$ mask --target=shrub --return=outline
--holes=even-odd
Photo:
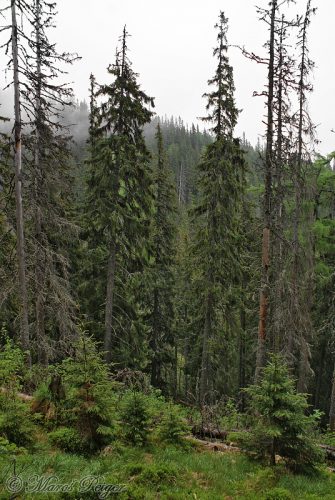
[[[158,486],[165,484],[175,484],[177,480],[178,474],[177,469],[173,466],[167,464],[165,465],[155,465],[155,464],[147,467],[142,471],[138,477],[137,482],[147,484],[151,486],[153,485]]]
[[[289,491],[283,488],[273,488],[272,490],[268,491],[265,495],[264,500],[291,500],[292,496]]]
[[[55,367],[52,373],[47,375],[47,380],[42,382],[38,387],[34,394],[34,400],[32,406],[32,411],[35,415],[35,419],[40,421],[47,429],[51,429],[61,423],[62,417],[62,406],[64,403],[65,393],[61,377],[57,372],[57,367]]]
[[[15,455],[17,454],[26,453],[27,451],[26,449],[22,447],[18,447],[15,443],[11,443],[6,439],[2,437],[0,437],[0,455],[5,454]]]
[[[31,420],[29,409],[25,403],[17,399],[11,400],[8,399],[2,395],[0,398],[0,436],[3,436],[11,442],[20,447],[30,447],[34,442],[34,436],[35,428]]]
[[[0,399],[0,436],[20,447],[26,447],[31,445],[34,441],[34,426],[30,419],[29,406],[18,398],[18,393],[21,388],[21,379],[20,375],[24,368],[24,357],[22,351],[18,348],[5,336],[4,346],[0,350],[0,378],[1,382]]]
[[[170,405],[168,409],[164,415],[161,423],[158,430],[159,436],[162,441],[172,444],[183,444],[183,437],[187,434],[188,428],[183,418],[180,414],[179,410],[174,405]]]
[[[121,412],[121,420],[123,428],[123,433],[125,440],[135,445],[142,445],[146,444],[149,432],[149,413],[147,400],[143,394],[136,392],[127,393],[123,402]]]
[[[280,455],[291,470],[295,471],[312,471],[323,459],[323,455],[313,440],[313,432],[319,417],[318,413],[306,415],[308,405],[306,395],[296,393],[294,381],[290,376],[284,359],[278,355],[273,355],[264,370],[262,380],[259,385],[254,385],[245,390],[250,397],[250,406],[255,418],[252,431],[244,444],[247,450],[254,452],[256,456],[269,459],[272,466],[276,463],[276,455]]]
[[[85,447],[81,436],[77,430],[72,428],[62,427],[49,433],[48,437],[52,445],[54,445],[66,452],[73,453],[82,453]]]
[[[112,394],[113,388],[108,375],[108,369],[101,356],[93,339],[83,334],[75,345],[75,353],[73,358],[69,358],[63,361],[59,371],[65,391],[64,400],[60,399],[58,403],[61,404],[60,420],[63,425],[75,430],[80,437],[81,443],[80,449],[86,454],[93,453],[99,450],[113,439],[112,410]]]

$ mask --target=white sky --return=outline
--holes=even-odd
[[[88,99],[89,73],[93,72],[99,82],[107,82],[106,66],[113,61],[117,42],[125,23],[132,36],[129,41],[130,55],[135,71],[139,73],[142,87],[148,94],[156,97],[156,113],[179,116],[187,123],[195,122],[197,117],[204,115],[205,101],[201,96],[207,89],[207,79],[212,76],[214,69],[212,50],[216,42],[214,26],[221,8],[229,19],[230,28],[228,36],[231,44],[245,45],[246,49],[263,54],[262,44],[267,40],[266,25],[258,20],[255,5],[266,6],[270,0],[146,0],[58,0],[58,26],[51,38],[57,42],[60,49],[77,51],[83,58],[70,69],[70,76],[78,99]],[[314,6],[319,7],[309,33],[311,56],[316,62],[314,77],[315,92],[311,100],[311,112],[315,123],[319,124],[318,135],[322,143],[319,148],[324,155],[335,149],[335,135],[330,130],[335,127],[335,115],[333,109],[335,74],[335,62],[333,54],[333,39],[335,12],[335,0],[314,0]],[[265,68],[245,59],[237,49],[231,49],[230,58],[234,67],[237,105],[242,111],[237,129],[239,135],[244,131],[251,142],[256,143],[258,135],[263,133],[262,116],[264,109],[263,98],[251,96],[254,90],[262,90],[266,79]],[[296,0],[301,13],[305,10],[305,0]]]

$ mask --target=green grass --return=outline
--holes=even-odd
[[[335,478],[324,469],[314,476],[310,477],[292,475],[279,466],[274,469],[263,467],[239,453],[228,453],[206,452],[190,445],[185,448],[165,447],[152,444],[144,449],[127,447],[118,443],[112,445],[105,456],[100,455],[90,459],[60,452],[47,446],[44,441],[34,454],[21,455],[17,457],[16,464],[17,474],[24,479],[34,475],[57,475],[64,484],[88,476],[100,477],[101,481],[110,484],[123,484],[127,488],[124,492],[107,498],[132,499],[201,499],[220,500],[225,499],[290,500],[319,499],[330,500],[335,498]],[[74,500],[99,498],[97,494],[61,493],[30,494],[26,492],[21,498],[26,500],[35,499],[69,499]],[[2,483],[12,474],[13,466],[10,456],[0,455],[0,498],[8,500],[9,496]]]

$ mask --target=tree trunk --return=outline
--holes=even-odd
[[[270,236],[272,208],[271,210],[272,192],[273,147],[273,130],[274,124],[273,113],[274,91],[274,70],[275,48],[275,31],[277,4],[277,0],[273,0],[272,5],[269,54],[268,81],[267,123],[267,139],[266,150],[265,173],[264,215],[264,224],[262,246],[262,271],[260,297],[259,317],[258,340],[256,360],[255,383],[259,382],[262,369],[265,364],[267,325],[269,299],[270,277]]]
[[[274,438],[272,444],[271,448],[270,465],[273,466],[277,465],[276,464],[276,454],[275,441]]]
[[[114,295],[115,282],[116,260],[116,245],[114,241],[110,244],[109,255],[107,273],[107,287],[106,296],[105,319],[105,325],[104,348],[104,357],[106,362],[109,363],[111,362],[111,353],[113,345],[112,340],[112,327],[113,317]]]
[[[325,365],[325,359],[326,353],[327,343],[326,339],[322,339],[322,342],[320,347],[320,356],[319,365],[317,371],[315,387],[314,398],[314,406],[319,409],[320,401],[320,393],[322,385],[324,369]]]
[[[329,427],[331,432],[335,432],[335,367],[334,369],[332,385],[332,389],[330,406],[329,419]]]
[[[209,384],[210,361],[210,357],[209,346],[211,334],[211,328],[212,302],[210,294],[208,294],[206,302],[205,316],[205,320],[203,336],[202,354],[201,367],[200,382],[199,393],[200,405],[205,405],[208,398]]]
[[[284,77],[283,73],[284,67],[284,46],[285,28],[284,15],[282,15],[278,50],[279,54],[277,83],[278,87],[277,104],[277,144],[275,158],[276,158],[275,167],[275,205],[274,210],[276,218],[275,222],[276,226],[276,236],[273,243],[273,257],[276,263],[274,293],[274,302],[276,305],[273,317],[273,348],[274,352],[278,353],[283,345],[285,330],[285,295],[283,273],[284,269],[283,254],[284,229],[283,222],[283,205],[284,197],[282,181],[282,169],[285,162],[283,152],[283,134],[284,108]]]
[[[48,352],[46,335],[45,330],[45,267],[46,263],[43,248],[42,224],[41,198],[42,194],[39,185],[43,178],[40,160],[40,153],[42,144],[41,127],[42,123],[41,110],[41,47],[40,32],[41,28],[40,13],[40,0],[36,0],[36,23],[35,27],[36,33],[36,77],[37,83],[36,87],[35,110],[35,141],[34,162],[35,172],[34,170],[35,202],[35,236],[36,240],[35,263],[35,287],[36,293],[35,300],[36,322],[36,335],[38,355],[38,361],[41,365],[48,366]]]
[[[154,296],[153,319],[153,326],[151,344],[151,348],[153,352],[152,360],[151,365],[151,385],[155,387],[161,387],[161,368],[158,356],[159,342],[158,336],[159,332],[158,325],[158,318],[159,314],[158,305],[159,304],[158,299],[158,292],[157,287],[154,291]]]
[[[15,188],[16,210],[17,240],[17,252],[19,275],[20,318],[21,348],[27,353],[26,357],[26,361],[29,367],[31,365],[30,342],[29,331],[28,308],[28,301],[26,277],[26,260],[25,251],[24,228],[22,193],[22,129],[21,112],[20,95],[19,72],[18,37],[16,11],[16,4],[15,0],[11,0],[12,28],[12,33],[11,37],[14,74],[14,100],[15,122],[14,126],[15,144]]]
[[[246,358],[245,360],[246,348],[246,316],[245,305],[246,304],[242,303],[240,313],[240,317],[241,327],[239,343],[239,380],[240,402],[240,411],[244,413],[245,405],[245,395],[243,389],[246,385],[245,371]],[[243,277],[242,288],[242,292],[244,296],[245,290],[245,280]]]
[[[296,317],[295,339],[299,339],[299,361],[298,388],[302,392],[307,392],[308,376],[311,372],[310,363],[310,353],[308,343],[308,331],[303,327],[306,322],[306,317],[309,313],[308,307],[304,307],[304,297],[302,297],[301,286],[304,282],[305,277],[299,267],[301,261],[299,243],[299,230],[301,214],[301,201],[302,181],[301,183],[303,161],[304,129],[306,126],[304,116],[305,116],[306,86],[305,80],[308,73],[308,59],[307,36],[307,31],[310,21],[310,12],[311,0],[308,0],[305,18],[303,27],[302,46],[300,69],[299,92],[299,112],[298,135],[298,155],[294,173],[295,195],[294,230],[293,248],[294,250],[294,264],[292,284],[293,292],[293,299],[296,310],[294,313]],[[291,340],[291,354],[294,350],[294,345]]]

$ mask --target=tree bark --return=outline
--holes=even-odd
[[[104,357],[106,362],[109,363],[111,362],[112,341],[112,323],[113,317],[114,295],[115,282],[116,262],[116,245],[114,241],[110,244],[109,255],[107,271],[107,285],[106,296],[105,319],[105,325],[104,348]]]
[[[208,397],[209,385],[210,359],[209,345],[211,334],[211,326],[212,304],[212,300],[209,292],[206,300],[205,319],[203,337],[202,354],[201,367],[200,382],[199,393],[200,405],[205,405]]]
[[[158,324],[159,308],[159,302],[158,291],[156,287],[154,290],[153,323],[151,344],[151,347],[153,354],[151,365],[151,382],[152,386],[157,387],[161,387],[161,375],[160,364],[158,356],[159,342],[158,336],[159,332]]]
[[[325,359],[326,353],[327,343],[326,339],[322,339],[322,342],[320,347],[319,345],[320,353],[320,358],[316,375],[316,379],[314,397],[314,406],[319,409],[320,401],[320,393],[322,385],[324,369],[325,365]]]
[[[17,252],[19,276],[20,319],[20,325],[21,347],[26,353],[26,361],[29,367],[31,363],[29,326],[28,311],[28,300],[26,276],[26,261],[24,231],[23,206],[22,199],[22,126],[20,96],[19,69],[18,36],[16,10],[16,0],[11,0],[12,29],[12,33],[11,37],[14,75],[14,102],[15,122],[14,126],[15,146],[15,189],[16,211],[17,239]]]
[[[334,369],[332,385],[331,402],[330,406],[329,419],[329,427],[331,432],[335,432],[335,367]]]

